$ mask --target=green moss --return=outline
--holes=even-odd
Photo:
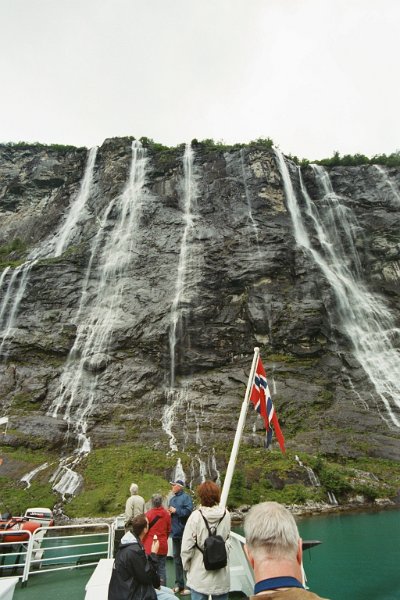
[[[69,516],[98,516],[106,514],[114,515],[123,512],[130,485],[134,480],[139,486],[141,495],[147,500],[156,492],[166,494],[170,488],[168,480],[168,476],[176,464],[177,456],[172,457],[166,456],[164,452],[129,443],[118,446],[110,446],[93,450],[79,467],[84,479],[84,490],[68,504],[66,511]],[[181,458],[184,468],[189,466],[189,457],[182,454]]]
[[[25,260],[16,257],[16,255],[25,255],[27,248],[27,244],[17,237],[15,238],[9,243],[0,247],[0,269],[4,269],[8,266],[14,268],[20,266]]]
[[[34,403],[30,401],[31,395],[27,392],[21,392],[13,395],[13,408],[19,408],[24,410],[25,411],[29,411],[36,410],[37,408]]]
[[[31,463],[32,467],[37,466],[46,462],[50,460],[56,461],[58,459],[54,454],[40,450],[33,450],[29,448],[21,447],[14,447],[2,445],[0,448],[0,456],[6,456],[14,460],[20,461],[26,463]],[[12,430],[8,428],[8,433],[12,433]]]
[[[55,469],[59,459],[53,454],[48,452],[33,450],[29,448],[18,447],[0,446],[0,455],[3,459],[13,461],[14,468],[12,474],[8,477],[4,475],[0,478],[0,513],[8,511],[16,515],[21,514],[30,506],[44,506],[52,508],[58,497],[51,491],[51,485],[48,481],[51,472]],[[32,482],[30,487],[26,490],[26,484],[20,481],[22,475],[47,462],[49,466],[46,470],[39,472]]]
[[[0,477],[0,513],[9,512],[15,515],[23,514],[28,507],[33,506],[42,506],[52,508],[57,500],[57,496],[52,492],[50,484],[43,484],[37,481],[32,481],[31,485],[27,490],[25,484],[18,481],[13,481],[4,477]]]

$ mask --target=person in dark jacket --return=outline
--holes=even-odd
[[[182,480],[178,480],[171,483],[173,495],[170,500],[168,509],[171,515],[172,522],[171,527],[171,534],[173,545],[173,555],[175,566],[175,586],[172,590],[182,595],[190,595],[190,590],[185,588],[184,578],[184,574],[181,556],[181,551],[182,539],[185,526],[188,519],[193,510],[193,503],[191,497],[183,491],[184,483]]]
[[[157,553],[159,549],[159,540],[154,540],[151,546],[151,553],[148,557],[141,542],[148,530],[148,521],[145,515],[139,515],[128,521],[125,527],[126,532],[122,539],[116,555],[108,592],[108,600],[157,600],[156,588],[160,587],[160,580],[157,571]]]

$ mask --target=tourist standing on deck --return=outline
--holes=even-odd
[[[266,502],[253,506],[246,516],[244,527],[246,541],[245,550],[251,566],[254,570],[255,582],[254,594],[249,600],[324,600],[315,594],[306,590],[303,585],[302,558],[302,542],[293,516],[285,507],[275,502]]]
[[[143,498],[138,494],[138,487],[136,483],[132,483],[130,487],[130,492],[131,496],[127,499],[125,509],[125,524],[131,519],[139,515],[144,513],[145,509],[145,502]]]
[[[166,559],[168,552],[168,538],[171,531],[171,515],[162,505],[162,498],[161,494],[153,494],[151,499],[152,507],[146,514],[149,524],[149,529],[147,534],[143,541],[146,554],[150,554],[153,540],[158,538],[159,544],[159,550],[157,551],[158,561],[158,573],[160,577],[161,585],[166,585]]]
[[[171,483],[173,495],[169,501],[169,505],[168,509],[171,515],[171,534],[173,545],[173,555],[175,566],[175,586],[172,590],[182,595],[189,595],[191,591],[185,588],[183,565],[182,566],[181,552],[182,538],[186,523],[193,509],[193,505],[191,497],[183,491],[184,485],[184,481],[178,480]]]
[[[209,535],[209,531],[204,518],[212,532],[216,528],[216,534],[221,536],[225,542],[226,551],[229,556],[229,538],[231,522],[230,515],[226,509],[219,506],[221,491],[218,485],[212,481],[206,481],[197,487],[197,491],[200,501],[200,507],[192,513],[187,522],[183,536],[181,553],[183,566],[187,576],[187,585],[191,591],[191,600],[207,600],[210,594],[213,600],[227,600],[230,586],[229,565],[215,570],[206,570],[203,558],[204,542]]]
[[[170,589],[160,585],[160,581],[157,570],[157,553],[159,549],[159,540],[153,540],[150,548],[151,554],[147,556],[143,545],[143,541],[149,529],[149,523],[145,515],[139,515],[129,521],[126,525],[126,532],[121,541],[115,559],[108,591],[108,600],[178,600]]]
[[[157,571],[157,552],[159,548],[158,539],[151,544],[151,554],[147,557],[142,542],[148,530],[148,520],[143,514],[129,520],[125,526],[126,532],[122,538],[115,559],[108,592],[108,600],[158,600],[155,588],[160,586],[160,580]]]

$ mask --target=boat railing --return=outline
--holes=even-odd
[[[20,541],[22,535],[20,531],[0,530],[0,577],[7,577],[14,574],[19,567],[25,569],[27,551],[27,547],[31,540],[32,534],[30,531],[24,531],[23,534],[24,541]],[[5,541],[5,537],[13,539]]]
[[[112,554],[110,524],[101,522],[88,524],[41,527],[32,532],[24,530],[24,541],[7,542],[0,543],[0,576],[7,572],[15,573],[17,569],[22,569],[22,574],[18,574],[24,586],[28,580],[29,576],[56,571],[95,565],[102,558],[110,558]],[[8,531],[0,532],[4,536],[9,535]]]

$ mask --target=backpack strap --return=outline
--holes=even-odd
[[[162,516],[158,515],[151,520],[149,524],[148,529],[149,530],[155,525],[157,521],[161,519],[161,517]]]
[[[211,528],[207,520],[204,515],[200,509],[198,509],[204,521],[208,531],[209,535],[210,536],[215,535],[216,532],[219,525],[224,518],[226,513],[226,508],[223,515],[216,525],[211,529]],[[199,547],[197,543],[197,538],[195,544],[195,545],[203,554],[203,550]],[[214,530],[214,533],[212,533],[212,529]]]

